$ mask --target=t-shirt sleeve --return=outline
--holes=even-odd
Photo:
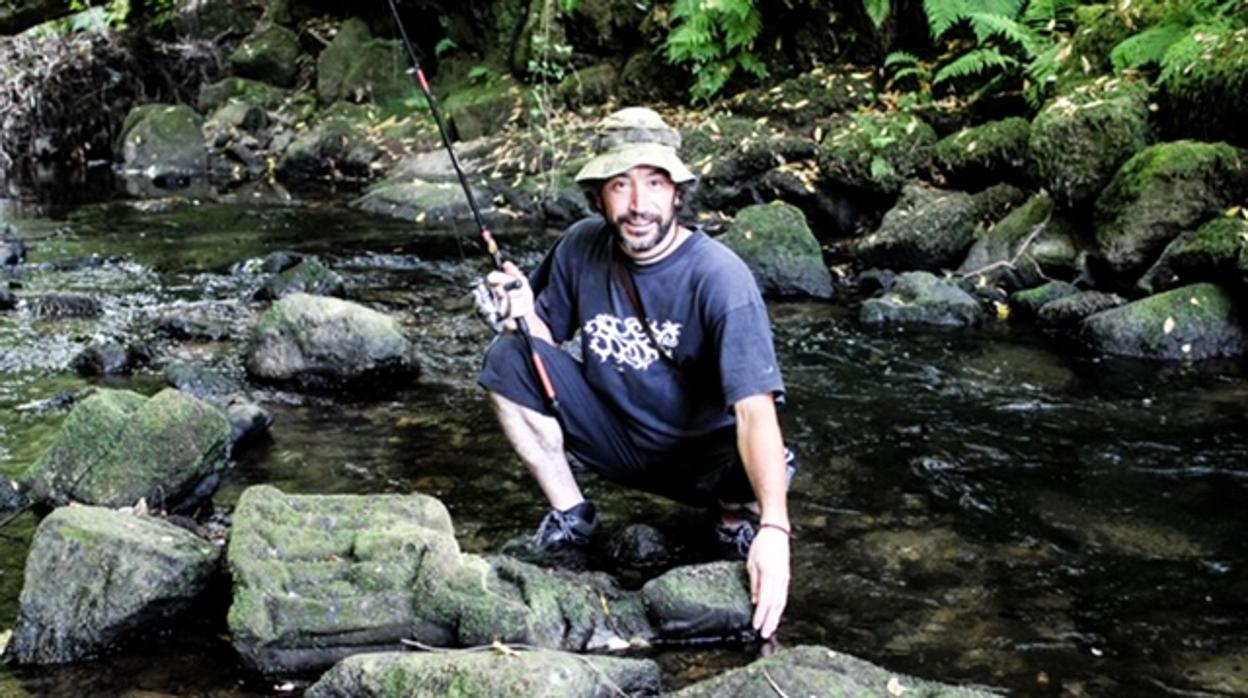
[[[538,315],[548,326],[556,343],[567,341],[574,334],[576,321],[574,316],[573,293],[571,286],[572,281],[567,272],[567,261],[561,262],[561,258],[566,258],[566,254],[560,254],[568,246],[562,238],[547,254],[539,266],[530,274],[529,281],[535,295],[535,309]]]
[[[723,314],[717,324],[717,346],[719,350],[719,369],[726,405],[730,407],[740,400],[753,395],[771,393],[779,403],[784,401],[784,385],[775,353],[769,317],[762,299],[732,308]]]

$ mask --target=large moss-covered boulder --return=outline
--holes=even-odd
[[[562,80],[557,87],[557,93],[563,104],[571,108],[604,103],[612,99],[619,72],[613,63],[605,62],[574,71]]]
[[[375,113],[365,106],[343,102],[339,102],[319,114],[312,126],[300,131],[284,151],[278,163],[278,172],[284,179],[301,180],[313,180],[317,179],[366,181],[374,174],[375,166],[385,154],[381,139],[373,130]]]
[[[729,106],[735,113],[750,117],[767,117],[790,123],[799,128],[810,128],[816,120],[840,113],[856,111],[859,107],[873,102],[877,91],[872,71],[840,70],[819,66],[809,71],[783,81],[767,90],[746,90],[729,99]]]
[[[32,501],[60,506],[71,501],[110,507],[130,506],[144,498],[151,507],[172,507],[193,493],[206,480],[210,482],[225,468],[230,432],[229,422],[220,410],[175,389],[165,389],[150,398],[125,390],[100,390],[75,406],[63,423],[52,445],[22,476]]]
[[[1248,345],[1239,310],[1229,293],[1217,285],[1199,283],[1158,294],[1088,317],[1083,325],[1085,339],[1094,350],[1111,354],[1154,359],[1201,359],[1243,355]]]
[[[938,271],[955,268],[961,263],[970,247],[981,234],[986,224],[991,224],[1027,196],[1020,190],[1009,185],[999,185],[974,195],[934,188],[920,184],[908,185],[894,207],[886,213],[879,229],[855,242],[854,249],[863,266],[902,270]]]
[[[1165,246],[1183,232],[1194,228],[1248,197],[1248,152],[1223,143],[1205,143],[1193,141],[1179,141],[1154,145],[1140,152],[1123,165],[1096,203],[1094,214],[1097,248],[1109,271],[1123,278],[1139,275],[1154,261]]]
[[[253,79],[283,87],[292,86],[298,74],[300,58],[302,51],[297,34],[289,28],[273,23],[266,23],[258,27],[240,42],[228,59],[229,66],[234,74],[240,77]]]
[[[898,276],[890,288],[878,296],[865,300],[860,311],[860,321],[869,325],[892,324],[942,326],[963,326],[976,324],[982,320],[983,312],[977,300],[951,280],[938,277],[928,272],[908,272]]]
[[[1035,196],[1000,220],[975,241],[957,271],[959,275],[972,276],[976,284],[998,285],[1010,290],[1033,287],[1046,278],[1074,278],[1078,270],[1079,253],[1077,231],[1072,221],[1059,211],[1051,197],[1043,194]]]
[[[412,696],[505,696],[519,698],[617,698],[621,696],[657,696],[662,694],[661,676],[657,665],[651,660],[578,655],[548,650],[500,650],[468,652],[396,652],[358,655],[342,661],[318,680],[306,693],[307,698],[406,698]]]
[[[343,278],[327,266],[318,257],[305,257],[296,265],[266,279],[253,295],[256,300],[276,300],[297,293],[330,296],[342,296],[345,290],[345,284]]]
[[[1139,281],[1138,286],[1147,293],[1154,293],[1197,282],[1233,282],[1238,280],[1237,264],[1242,250],[1248,247],[1248,220],[1238,217],[1218,217],[1198,228],[1182,233],[1164,249],[1159,259]]]
[[[462,187],[457,181],[429,181],[417,178],[394,176],[370,186],[364,194],[351,202],[351,206],[366,212],[421,223],[442,223],[473,220],[473,213]],[[492,205],[492,198],[488,193],[473,187],[473,196],[487,224],[498,219],[500,211]]]
[[[1099,77],[1115,72],[1111,56],[1113,49],[1130,36],[1139,31],[1139,27],[1151,24],[1151,20],[1141,16],[1141,11],[1148,2],[1129,5],[1104,4],[1078,5],[1072,13],[1075,27],[1071,40],[1069,53],[1058,69],[1055,90],[1057,94],[1065,94],[1075,87],[1091,82]]]
[[[737,562],[720,562],[707,564],[679,567],[645,583],[641,592],[648,610],[661,635],[666,638],[697,638],[704,639],[737,637],[749,630],[753,607],[749,593],[748,577],[744,565]]]
[[[1032,122],[1029,143],[1039,180],[1062,207],[1077,207],[1093,200],[1109,183],[1120,166],[1148,144],[1148,88],[1140,83],[1115,79],[1103,79],[1094,83],[1081,86],[1049,102]]]
[[[322,105],[344,100],[357,102],[368,101],[381,104],[414,95],[416,88],[407,72],[410,60],[400,41],[373,38],[364,20],[352,17],[343,23],[332,41],[317,57],[317,94]]]
[[[116,141],[115,150],[126,171],[154,176],[162,174],[192,174],[205,172],[207,165],[207,146],[202,133],[203,119],[190,108],[183,105],[149,104],[134,108],[127,114]]]
[[[978,190],[1003,181],[1026,184],[1028,179],[1028,171],[1032,165],[1029,146],[1030,126],[1028,121],[1020,117],[1012,117],[957,131],[937,142],[932,151],[932,165],[950,186],[972,190]]]
[[[856,113],[851,117],[838,120],[819,146],[818,162],[824,176],[832,182],[879,192],[892,193],[900,191],[907,179],[929,165],[931,150],[937,141],[936,133],[929,125],[912,115],[902,113],[890,114]]]
[[[245,362],[248,373],[253,377],[265,381],[290,384],[307,389],[325,389],[411,376],[418,372],[411,344],[394,318],[354,303],[334,298],[297,293],[280,299],[260,317],[249,338]]]
[[[463,85],[451,93],[442,103],[450,125],[461,140],[467,141],[497,133],[506,125],[515,121],[524,113],[525,96],[522,87],[509,75],[492,75],[478,83]]]
[[[350,654],[399,648],[402,638],[440,646],[472,646],[500,641],[575,651],[625,647],[634,637],[649,640],[653,635],[638,594],[624,591],[602,573],[582,574],[541,568],[508,558],[460,554],[444,507],[436,500],[422,495],[326,496],[288,496],[267,485],[248,489],[238,503],[228,557],[235,579],[235,594],[229,617],[237,648],[250,666],[268,674],[322,668]]]
[[[861,696],[911,696],[927,698],[989,698],[995,694],[980,690],[928,681],[896,673],[843,653],[820,646],[799,646],[782,651],[743,667],[728,672],[669,694],[673,698],[716,698],[720,696],[819,696],[853,698]]]
[[[830,298],[833,294],[831,275],[823,261],[820,246],[807,224],[805,216],[800,209],[788,204],[777,202],[772,204],[751,206],[741,210],[727,232],[718,239],[741,257],[750,269],[764,294],[783,297],[804,295],[819,298]]]
[[[715,116],[687,124],[681,129],[682,143],[680,150],[683,159],[700,178],[692,207],[699,209],[732,209],[769,199],[767,181],[773,172],[792,170],[815,156],[817,145],[813,139],[792,137],[776,129],[768,122],[732,116]],[[818,192],[807,174],[803,188],[811,193]]]
[[[233,601],[227,617],[236,648],[248,666],[266,673],[281,673],[326,666],[353,653],[394,649],[404,637],[442,644],[451,637],[447,628],[422,623],[412,603],[421,573],[435,579],[446,576],[458,565],[459,553],[447,510],[437,499],[422,495],[286,495],[270,486],[255,486],[244,491],[237,504],[227,557],[234,583]]]
[[[7,651],[9,657],[21,663],[62,663],[86,659],[114,649],[137,631],[152,630],[153,624],[168,620],[185,611],[208,586],[218,568],[219,547],[181,528],[155,517],[139,516],[100,507],[72,506],[57,509],[38,525],[26,563],[18,617]]]
[[[239,102],[249,105],[253,105],[269,111],[276,111],[296,98],[296,94],[289,90],[262,82],[240,77],[228,77],[216,82],[203,85],[200,89],[197,100],[197,109],[203,113],[211,113],[231,102]]]
[[[1183,63],[1162,73],[1159,82],[1165,107],[1161,119],[1171,133],[1182,136],[1214,141],[1223,140],[1248,148],[1248,129],[1244,128],[1244,115],[1248,113],[1248,28],[1228,23],[1222,26],[1212,25],[1204,27],[1192,37],[1185,40],[1190,43],[1197,42],[1198,50],[1190,52]]]

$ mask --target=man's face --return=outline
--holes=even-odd
[[[603,214],[610,225],[619,244],[632,257],[642,259],[662,251],[660,244],[666,240],[675,227],[676,186],[664,170],[644,165],[640,165],[606,181],[601,190]]]

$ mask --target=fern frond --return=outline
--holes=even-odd
[[[863,0],[866,13],[875,28],[878,29],[883,25],[891,10],[891,0]]]
[[[764,62],[758,56],[748,53],[742,53],[738,58],[738,63],[742,69],[760,79],[765,79],[770,74]]]
[[[1080,4],[1077,0],[1032,0],[1025,9],[1022,16],[1022,22],[1034,28],[1040,28],[1047,29],[1050,25],[1066,27],[1071,24],[1075,8]]]
[[[968,0],[924,0],[924,10],[933,39],[939,39],[964,17],[968,10]]]
[[[990,68],[1007,69],[1018,65],[1018,61],[1012,57],[1002,54],[996,47],[989,47],[972,50],[950,63],[942,67],[933,79],[932,84],[936,85],[947,80],[954,79],[981,74]]]
[[[968,13],[968,18],[979,43],[982,44],[993,36],[1000,36],[1018,45],[1027,53],[1029,57],[1037,53],[1038,41],[1025,26],[1011,18],[1000,15],[977,12]]]
[[[968,11],[973,11],[986,14],[993,14],[1010,18],[1014,18],[1018,15],[1026,0],[979,0],[967,8]]]
[[[1116,71],[1132,68],[1139,68],[1149,64],[1160,64],[1170,49],[1189,34],[1191,28],[1175,24],[1166,24],[1151,27],[1122,41],[1113,48],[1109,55]]]
[[[752,3],[749,3],[750,10],[744,15],[737,15],[734,21],[725,22],[725,43],[729,50],[735,49],[747,46],[756,39],[762,30],[763,22],[762,15]]]
[[[1191,27],[1186,34],[1173,43],[1161,58],[1160,63],[1162,70],[1158,78],[1158,82],[1167,82],[1196,62],[1203,59],[1205,53],[1212,47],[1231,38],[1234,30],[1228,20],[1216,18],[1210,22]]]
[[[884,59],[883,67],[891,67],[898,64],[916,65],[919,61],[918,55],[899,50],[892,52]]]

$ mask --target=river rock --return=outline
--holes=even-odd
[[[207,166],[207,146],[202,131],[202,118],[186,105],[148,104],[133,108],[125,118],[116,142],[115,151],[125,171],[135,174],[141,173],[151,177],[189,175],[206,172]]]
[[[164,370],[164,376],[167,383],[180,391],[199,399],[209,401],[213,399],[243,392],[242,382],[221,369],[198,362],[177,360],[167,365]]]
[[[297,293],[275,302],[260,318],[251,333],[245,355],[246,369],[252,377],[269,382],[290,383],[305,389],[325,389],[348,385],[365,385],[384,378],[414,377],[419,371],[410,342],[395,319],[360,305],[334,298]]]
[[[443,103],[449,124],[460,140],[469,141],[498,133],[507,125],[517,120],[518,115],[525,113],[523,89],[510,74],[499,74],[490,72],[487,78],[475,84],[466,84],[451,92]]]
[[[1097,249],[1109,271],[1122,278],[1138,276],[1154,261],[1165,246],[1183,232],[1195,228],[1248,197],[1248,152],[1223,143],[1214,144],[1191,141],[1179,141],[1154,145],[1136,154],[1115,174],[1109,186],[1096,201],[1094,216]]]
[[[1122,164],[1148,144],[1148,88],[1141,82],[1106,78],[1093,83],[1081,86],[1049,102],[1032,122],[1029,141],[1039,177],[1059,205],[1068,208],[1079,207],[1098,196]]]
[[[299,70],[299,61],[302,51],[297,34],[290,29],[275,23],[267,23],[261,25],[242,40],[228,58],[229,66],[235,75],[245,78],[250,78],[282,87],[292,87]]]
[[[627,526],[612,538],[608,548],[608,556],[615,567],[624,571],[643,572],[659,570],[668,565],[671,559],[670,545],[662,532],[649,524],[635,523]]]
[[[285,270],[267,279],[253,295],[254,300],[276,300],[295,293],[302,293],[326,296],[342,296],[346,290],[343,278],[327,266],[318,257],[309,257],[304,259],[295,266]]]
[[[434,652],[394,652],[357,655],[341,661],[309,688],[306,698],[397,698],[405,696],[506,696],[520,698],[608,698],[662,695],[661,673],[653,660],[581,655],[554,651],[525,649],[516,651]]]
[[[17,307],[18,301],[17,297],[8,288],[0,287],[0,311],[6,311],[15,309]]]
[[[1024,318],[1035,318],[1041,309],[1050,302],[1078,293],[1078,288],[1069,282],[1059,281],[1051,281],[1034,288],[1018,291],[1010,296],[1010,306],[1015,313]]]
[[[177,390],[165,389],[150,398],[125,390],[100,390],[77,404],[64,421],[51,446],[22,476],[33,501],[60,506],[71,501],[110,507],[130,506],[144,498],[152,508],[171,507],[192,493],[200,483],[224,470],[230,426],[223,412]]]
[[[18,483],[10,478],[4,476],[0,476],[0,513],[5,513],[14,511],[24,507],[28,504],[27,500]]]
[[[239,401],[232,402],[227,406],[226,411],[231,427],[230,448],[231,454],[242,444],[269,432],[270,428],[275,420],[271,412],[259,405],[251,402]]]
[[[70,506],[57,509],[39,524],[27,559],[17,621],[7,655],[21,663],[45,664],[77,661],[102,654],[155,622],[167,621],[186,610],[208,586],[218,568],[219,547],[161,519],[90,506]]]
[[[470,646],[500,641],[579,651],[625,646],[632,637],[651,638],[652,632],[637,593],[622,591],[608,576],[544,569],[512,559],[461,554],[453,535],[449,516],[440,501],[423,495],[285,495],[268,485],[246,489],[236,508],[228,557],[236,585],[229,621],[237,649],[250,667],[266,673],[281,673],[327,666],[351,654],[397,648],[404,637],[437,646]]]
[[[316,92],[321,104],[330,104],[339,100],[368,101],[383,103],[402,98],[415,90],[415,86],[406,71],[411,61],[401,43],[393,40],[374,39],[364,21],[353,16],[343,23],[329,45],[318,55]]]
[[[1240,217],[1219,217],[1194,230],[1182,233],[1164,249],[1159,259],[1139,281],[1136,286],[1147,293],[1154,293],[1197,282],[1233,282],[1237,280],[1237,264],[1242,250],[1248,247],[1248,221]]]
[[[1094,350],[1105,353],[1152,359],[1202,359],[1243,355],[1248,345],[1235,302],[1223,288],[1209,283],[1199,283],[1155,295],[1088,317],[1083,324],[1083,337]]]
[[[868,325],[889,324],[912,324],[942,326],[963,326],[976,324],[983,319],[983,311],[976,299],[950,280],[938,277],[928,272],[907,272],[898,276],[892,286],[883,295],[865,300],[860,311],[860,320]]]
[[[320,113],[311,127],[299,133],[285,149],[278,163],[279,174],[284,178],[299,180],[332,179],[366,179],[371,176],[373,163],[383,156],[380,140],[371,134],[372,112],[362,105],[339,102]]]
[[[932,127],[913,115],[901,113],[893,114],[857,113],[852,116],[840,118],[819,146],[818,161],[822,173],[828,180],[852,187],[886,193],[898,193],[907,180],[929,164],[931,150],[938,139]]]
[[[1027,172],[1032,165],[1029,146],[1030,124],[1022,117],[1012,117],[961,130],[937,142],[932,151],[933,167],[948,185],[962,189],[979,190],[1006,180],[1022,186],[1029,184]]]
[[[1126,303],[1126,299],[1116,294],[1099,291],[1081,291],[1054,299],[1042,306],[1037,313],[1038,324],[1045,329],[1060,331],[1076,330],[1084,319],[1099,312],[1118,307]]]
[[[71,365],[79,375],[90,376],[116,375],[129,373],[151,359],[151,353],[146,347],[136,344],[127,346],[115,341],[107,341],[92,344],[79,353],[72,361]]]
[[[424,223],[466,222],[473,220],[473,214],[459,182],[430,182],[418,179],[402,179],[391,177],[370,187],[364,195],[351,202],[351,206],[366,212],[411,221],[415,220]],[[499,220],[498,210],[490,203],[493,197],[474,187],[473,195],[487,224]]]
[[[751,206],[741,210],[727,232],[718,239],[739,255],[749,268],[763,293],[770,296],[789,297],[801,295],[824,299],[831,298],[833,294],[831,274],[823,261],[820,245],[811,231],[801,210],[784,202],[775,202],[771,204]]]
[[[892,672],[863,660],[820,646],[800,646],[781,651],[769,657],[669,694],[673,698],[715,698],[721,696],[921,696],[925,698],[988,698],[996,694],[974,689],[927,681]]]
[[[71,293],[50,293],[27,301],[29,310],[34,317],[42,319],[58,319],[92,317],[100,315],[103,311],[103,306],[97,298],[88,295]]]
[[[228,320],[213,314],[209,311],[184,308],[179,308],[165,313],[155,321],[153,329],[159,335],[178,341],[197,341],[216,342],[231,338],[234,332]]]
[[[11,267],[19,265],[25,262],[27,255],[27,248],[23,236],[13,227],[5,225],[3,234],[0,238],[0,266]]]
[[[1072,221],[1056,208],[1053,198],[1040,193],[1000,220],[974,242],[957,272],[960,276],[972,278],[977,285],[999,285],[1010,291],[1034,286],[1047,278],[1073,278],[1078,274],[1080,257],[1077,242],[1077,231]]]
[[[196,104],[199,111],[203,113],[213,113],[231,102],[235,102],[258,107],[267,111],[276,111],[295,98],[291,91],[259,81],[238,77],[228,77],[217,82],[203,85],[200,89]]]
[[[641,591],[646,607],[661,636],[667,638],[702,639],[739,637],[749,632],[753,610],[745,564],[725,561],[700,565],[682,566],[671,570],[645,584]]]
[[[808,128],[817,120],[836,114],[855,111],[860,107],[874,102],[876,92],[875,77],[873,71],[857,71],[819,66],[809,71],[783,81],[768,90],[751,89],[742,92],[729,99],[729,105],[734,113],[749,117],[767,117],[786,122],[797,128]]]

